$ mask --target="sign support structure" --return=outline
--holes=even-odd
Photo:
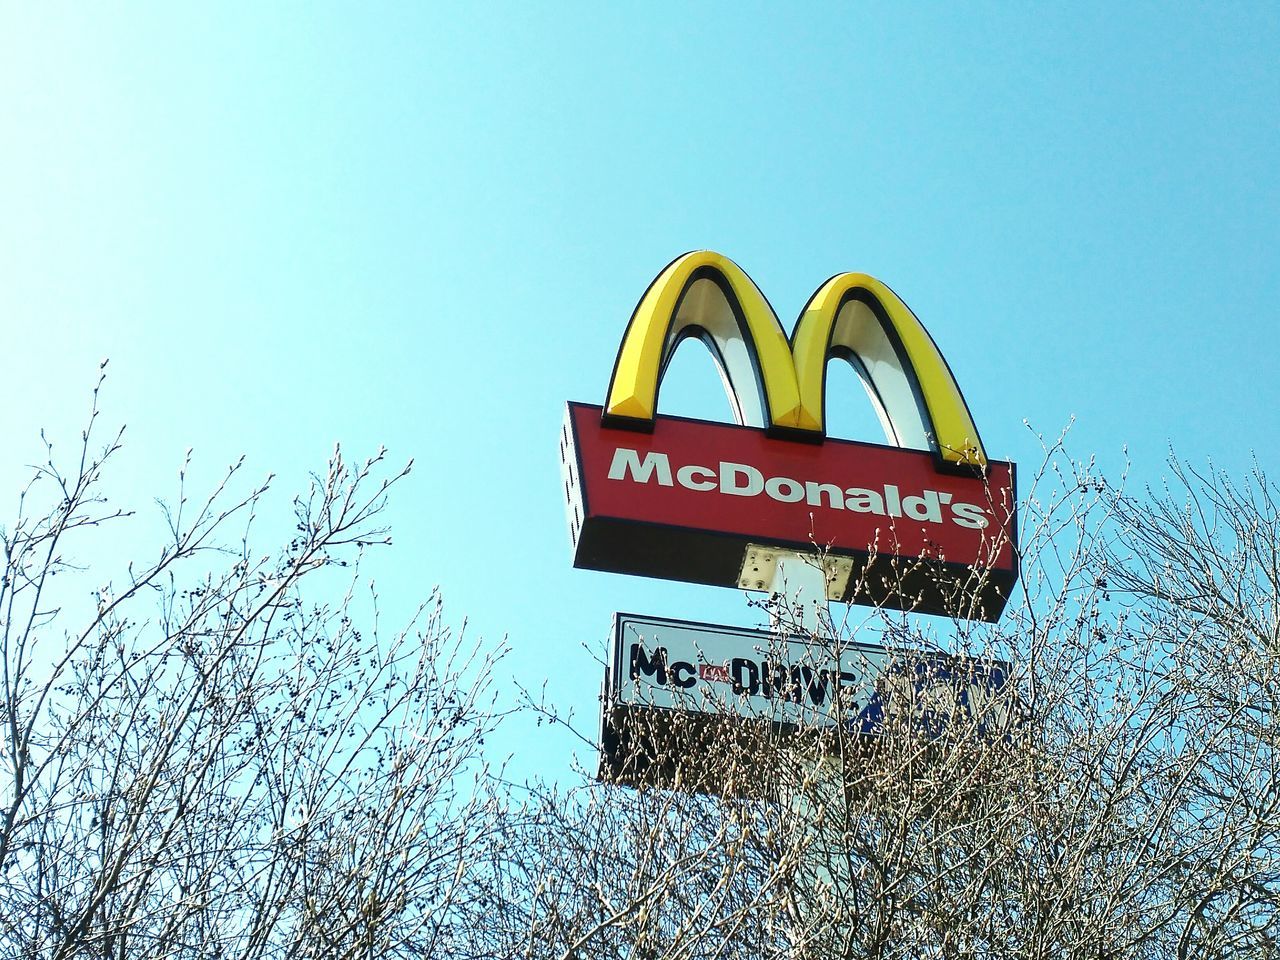
[[[677,256],[649,285],[628,321],[602,405],[568,403],[560,443],[564,498],[575,568],[766,592],[771,631],[617,613],[602,699],[600,777],[619,784],[752,797],[772,783],[807,832],[802,863],[815,907],[840,886],[841,834],[826,827],[852,802],[845,766],[893,748],[875,739],[892,728],[913,732],[928,753],[961,722],[980,740],[995,730],[1008,670],[1005,664],[839,639],[832,627],[829,600],[972,621],[998,621],[1018,579],[1016,464],[989,458],[953,373],[923,325],[889,286],[863,273],[839,273],[818,286],[787,336],[763,293],[736,262],[706,249]],[[736,423],[716,423],[658,414],[658,389],[675,350],[689,337],[705,343],[717,363]],[[826,436],[826,376],[832,360],[847,361],[865,388],[885,432],[885,445]],[[796,943],[809,942],[804,906],[796,912]],[[799,751],[780,750],[778,736],[802,735]]]
[[[785,629],[791,632],[806,633],[816,637],[821,635],[827,611],[829,585],[836,574],[827,572],[835,564],[816,554],[808,555],[792,552],[783,552],[778,555],[772,580],[769,585],[771,616],[775,629]]]
[[[847,801],[842,773],[837,762],[815,751],[810,762],[794,773],[799,780],[794,784],[790,804],[798,820],[806,826],[805,856],[802,861],[803,875],[812,881],[808,896],[814,899],[832,895],[837,888],[838,878],[831,865],[845,862],[841,845],[828,842],[819,809],[837,809]],[[779,557],[770,590],[774,625],[777,629],[794,628],[821,639],[830,625],[828,587],[833,575],[831,561],[818,555],[787,552]],[[797,946],[805,940],[805,912],[802,907],[795,910],[796,930],[792,938]]]

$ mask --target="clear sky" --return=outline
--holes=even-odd
[[[599,646],[615,610],[747,624],[758,618],[736,592],[571,570],[559,485],[557,436],[565,400],[601,401],[625,321],[650,280],[677,253],[708,246],[737,260],[767,293],[786,326],[821,280],[844,269],[868,272],[892,285],[928,327],[952,366],[992,454],[1035,466],[1038,451],[1022,420],[1054,434],[1074,415],[1073,450],[1118,468],[1126,443],[1141,477],[1157,477],[1169,443],[1186,457],[1242,467],[1252,451],[1276,475],[1280,194],[1280,7],[1274,4],[757,5],[721,4],[130,4],[107,6],[0,3],[0,313],[5,345],[0,391],[3,504],[14,503],[16,468],[38,458],[37,428],[74,441],[100,358],[112,357],[106,418],[129,424],[131,441],[114,480],[125,501],[168,495],[187,446],[208,474],[245,452],[253,472],[281,474],[277,509],[338,441],[359,455],[383,445],[418,466],[392,505],[397,544],[371,567],[397,610],[439,583],[454,617],[513,648],[508,668],[589,716],[602,672],[581,645]],[[663,394],[663,411],[724,418],[728,411],[709,359],[684,345]],[[880,440],[865,400],[848,382],[833,393],[834,433]],[[549,752],[545,772],[568,768],[568,753]]]

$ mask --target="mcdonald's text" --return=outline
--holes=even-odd
[[[665,453],[649,451],[642,459],[637,450],[620,446],[615,449],[608,475],[609,479],[647,483],[652,482],[669,487],[676,483],[689,490],[741,497],[767,496],[781,503],[803,503],[812,507],[852,511],[893,518],[906,518],[933,523],[944,523],[944,508],[950,521],[966,528],[982,529],[990,525],[986,511],[977,504],[953,501],[953,494],[927,489],[916,495],[904,496],[897,485],[888,483],[876,490],[808,480],[801,481],[785,476],[767,476],[750,464],[722,461],[714,468],[693,464],[680,466],[673,472],[669,457]]]

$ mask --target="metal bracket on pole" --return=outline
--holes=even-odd
[[[838,600],[844,596],[852,569],[852,560],[752,544],[747,549],[739,579],[740,589],[766,591],[772,595],[770,603],[775,626],[786,626],[798,632],[819,634],[827,600]]]

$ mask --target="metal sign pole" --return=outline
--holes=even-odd
[[[831,632],[828,608],[829,586],[838,575],[831,562],[820,556],[788,552],[779,554],[770,587],[773,628],[783,633],[802,633],[818,639]],[[823,808],[843,799],[843,790],[837,788],[838,776],[823,757],[816,755],[798,770],[799,781],[794,785],[791,806],[800,821],[807,825],[804,874],[812,881],[805,895],[812,900],[835,894],[838,886],[830,865],[842,862],[844,852],[830,848],[824,840],[824,831],[819,821]],[[798,947],[810,939],[811,933],[805,929],[810,919],[800,904],[794,911],[794,945]]]
[[[827,575],[821,558],[816,555],[808,556],[797,553],[783,553],[778,556],[770,588],[773,627],[813,636],[820,635],[822,628],[822,615],[827,611]]]

